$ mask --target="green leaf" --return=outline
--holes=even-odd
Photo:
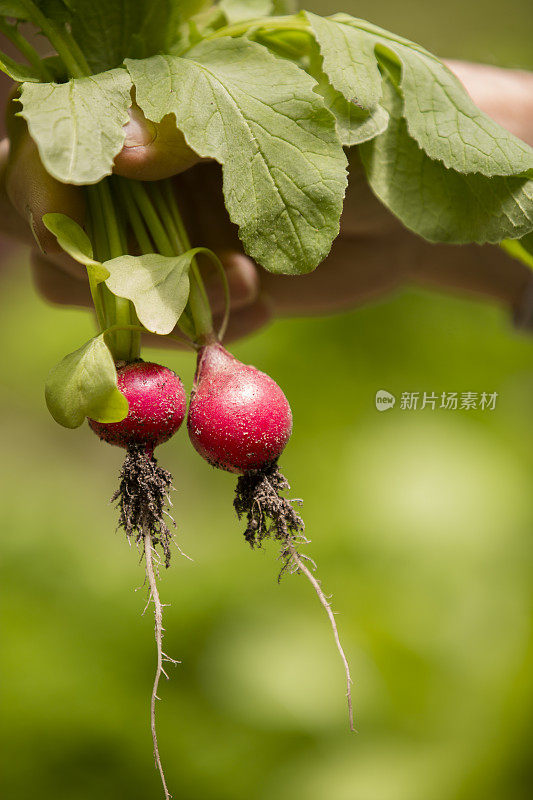
[[[66,6],[70,4],[70,0],[62,1],[64,0],[33,0],[33,4],[50,19],[56,21],[65,21],[69,15]],[[23,0],[0,0],[0,15],[2,15],[24,21],[32,19],[31,7]]]
[[[125,69],[116,69],[93,76],[73,79],[64,84],[46,83],[23,83],[20,99],[23,107],[20,113],[27,121],[30,133],[37,145],[45,168],[52,176],[65,183],[80,184],[93,184],[112,172],[114,158],[122,148],[125,136],[123,127],[129,120],[128,109],[131,105],[131,81]]]
[[[202,9],[207,0],[121,0],[121,2],[109,2],[109,0],[67,0],[72,12],[72,32],[83,51],[93,71],[98,72],[120,66],[126,57],[146,57],[168,50],[180,35],[180,26],[193,15]]]
[[[376,49],[377,57],[382,65],[398,83],[404,100],[402,113],[406,120],[409,133],[432,160],[440,160],[447,167],[466,174],[477,173],[487,176],[508,176],[526,174],[533,169],[533,149],[495,122],[475,105],[461,83],[439,59],[420,46],[363,21],[343,15],[335,15],[334,20],[342,30],[355,31]],[[341,66],[346,62],[343,56]]]
[[[221,0],[219,6],[223,12],[229,24],[269,16],[274,11],[274,3],[270,0]]]
[[[91,271],[93,276],[97,282],[105,281],[109,276],[109,271],[99,262],[94,260],[92,245],[85,231],[72,219],[62,213],[50,213],[43,215],[42,221],[44,225],[56,238],[60,247],[74,259]]]
[[[239,234],[247,252],[268,270],[276,273],[297,274],[311,271],[324,259],[339,229],[339,221],[346,184],[346,159],[336,132],[334,119],[314,90],[315,81],[292,62],[275,57],[264,47],[243,39],[223,38],[198,45],[186,57],[158,56],[147,60],[126,62],[136,88],[136,99],[148,118],[156,122],[172,112],[189,145],[202,156],[214,158],[222,164],[225,201],[230,217],[240,227]]]
[[[532,269],[533,269],[533,236],[530,234],[520,239],[506,239],[501,242],[501,247],[511,256]]]
[[[388,114],[382,106],[378,105],[370,111],[362,109],[353,102],[349,101],[329,83],[327,76],[318,67],[310,72],[317,81],[315,90],[323,99],[326,106],[335,117],[338,135],[343,146],[352,146],[360,144],[373,138],[385,130],[388,123]]]
[[[150,254],[138,256],[125,255],[105,262],[104,266],[109,270],[110,276],[106,282],[109,289],[117,296],[126,298],[133,302],[139,319],[147,330],[162,335],[168,334],[173,330],[185,308],[189,294],[189,269],[193,259],[200,249],[193,249],[179,256],[164,256],[157,254]]]
[[[112,356],[101,334],[67,356],[51,370],[46,383],[45,392],[47,406],[54,419],[64,427],[73,428],[79,427],[87,417],[106,423],[117,422],[125,418],[128,412],[127,400],[117,387],[117,376]]]
[[[35,68],[27,65],[18,63],[5,53],[0,52],[0,70],[13,80],[19,82],[29,81],[32,82],[38,82],[40,79],[40,74]]]
[[[333,87],[344,96],[347,101],[352,102],[364,109],[373,109],[379,102],[381,95],[381,76],[374,52],[374,40],[367,33],[349,25],[345,25],[316,15],[309,12],[304,12],[318,44],[323,61],[323,69]]]
[[[27,14],[28,14],[27,10],[24,4],[21,0],[0,0],[0,14],[5,16],[23,20],[28,18]]]
[[[480,175],[465,175],[447,168],[439,161],[431,160],[410,136],[405,121],[401,116],[402,103],[396,89],[386,81],[384,102],[390,115],[389,126],[385,132],[370,142],[363,144],[360,151],[370,185],[374,192],[406,226],[430,241],[456,243],[497,243],[506,238],[518,238],[533,230],[533,181],[518,177],[487,177]]]

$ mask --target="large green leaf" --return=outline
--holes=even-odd
[[[360,151],[370,185],[375,193],[406,226],[430,241],[457,243],[496,243],[506,238],[518,238],[533,230],[533,180],[517,177],[486,177],[482,175],[465,175],[447,168],[439,161],[431,160],[410,135],[402,115],[402,102],[396,89],[387,82],[385,86],[385,102],[390,115],[389,126],[383,134],[361,146]]]
[[[306,12],[304,12],[318,44],[323,61],[323,69],[333,87],[344,96],[347,101],[352,102],[364,109],[373,109],[378,103],[381,96],[381,75],[374,52],[375,41],[365,32],[354,26],[346,25]]]
[[[195,249],[178,256],[164,256],[157,254],[150,254],[138,256],[125,255],[105,262],[104,266],[108,269],[110,276],[106,282],[109,289],[116,295],[132,301],[140,321],[148,330],[161,335],[169,334],[174,328],[185,308],[189,294],[189,268],[194,257],[200,250]]]
[[[37,145],[45,168],[53,176],[62,182],[76,184],[92,184],[111,174],[114,159],[122,147],[125,136],[123,127],[129,120],[128,109],[131,105],[131,81],[125,69],[115,69],[94,76],[72,79],[65,84],[45,83],[40,84],[28,83],[23,84],[20,99],[23,107],[20,113],[27,121],[30,133]]]
[[[117,387],[117,376],[112,356],[101,334],[67,356],[51,370],[46,383],[45,392],[46,401],[49,411],[57,422],[67,428],[78,428],[87,417],[106,423],[117,422],[125,418],[128,412],[127,400]]]
[[[236,223],[246,251],[259,263],[272,272],[289,274],[309,272],[326,256],[339,229],[339,221],[346,184],[346,159],[336,132],[334,119],[315,92],[313,79],[291,62],[275,57],[263,46],[241,39],[223,38],[198,45],[186,57],[158,56],[147,60],[126,62],[136,88],[137,101],[149,119],[157,122],[172,112],[189,145],[202,156],[214,158],[223,165],[225,201],[232,221]]]
[[[60,247],[74,259],[87,268],[97,282],[105,281],[109,276],[108,270],[99,262],[94,260],[92,246],[88,236],[78,223],[62,213],[48,213],[43,216],[42,220],[44,225],[56,238]]]
[[[345,31],[355,31],[376,49],[378,60],[397,80],[404,100],[402,113],[407,122],[408,131],[430,158],[441,161],[445,166],[462,173],[479,173],[486,176],[498,175],[507,176],[524,174],[533,169],[533,149],[492,120],[475,105],[460,82],[440,60],[420,46],[363,21],[342,14],[333,16],[333,23]],[[339,57],[340,67],[346,62],[346,56]],[[330,72],[325,68],[333,83]]]
[[[314,90],[322,96],[326,106],[335,117],[338,135],[343,146],[352,146],[360,144],[373,138],[384,131],[388,123],[388,112],[379,104],[371,110],[362,109],[353,102],[348,100],[332,86],[327,77],[319,68],[314,68],[311,73],[318,83]]]

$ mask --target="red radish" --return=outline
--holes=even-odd
[[[291,435],[292,429],[292,413],[285,395],[272,378],[250,365],[244,365],[217,343],[204,346],[199,352],[197,369],[187,422],[190,439],[196,450],[212,465],[237,474],[242,474],[274,463],[282,453]]]
[[[132,444],[143,446],[152,451],[157,446],[171,438],[181,425],[186,414],[186,395],[180,378],[168,368],[151,362],[133,362],[117,370],[117,385],[128,401],[129,413],[125,419],[116,423],[101,423],[89,419],[90,426],[100,438],[110,444],[127,448]]]
[[[350,729],[354,731],[351,695],[351,678],[348,662],[340,641],[335,618],[328,599],[307,563],[314,564],[309,557],[300,553],[300,548],[308,543],[304,522],[294,506],[301,501],[288,500],[283,494],[291,488],[278,467],[277,461],[291,436],[292,428],[292,414],[288,401],[280,388],[269,376],[252,366],[242,364],[218,343],[210,343],[199,349],[197,367],[187,422],[190,439],[196,450],[213,466],[238,474],[234,505],[239,519],[244,516],[247,522],[244,538],[253,547],[260,546],[265,538],[275,538],[280,544],[282,565],[280,576],[286,571],[304,574],[310,582],[327,614],[345,670]]]
[[[161,546],[167,567],[170,561],[171,534],[165,521],[165,506],[172,483],[172,477],[169,472],[158,466],[153,454],[154,448],[172,437],[182,424],[186,411],[186,395],[180,378],[168,368],[151,362],[135,361],[120,367],[117,372],[118,387],[129,402],[129,412],[125,419],[116,423],[102,423],[89,419],[89,425],[100,438],[108,443],[127,449],[127,454],[121,471],[119,487],[112,499],[118,501],[119,513],[119,526],[124,529],[128,537],[133,537],[146,548],[149,539],[152,546]]]
[[[160,677],[164,674],[163,661],[178,663],[162,652],[163,608],[159,595],[156,578],[158,558],[155,554],[157,547],[161,548],[166,568],[170,565],[172,536],[165,518],[173,520],[165,510],[172,484],[172,474],[159,466],[153,454],[154,448],[172,437],[182,424],[186,413],[186,395],[180,378],[168,368],[151,362],[134,361],[117,369],[117,385],[129,403],[129,412],[125,419],[116,423],[102,423],[89,419],[89,425],[100,438],[110,444],[126,448],[127,453],[120,475],[119,487],[112,498],[119,507],[119,527],[123,528],[128,538],[133,538],[145,558],[147,578],[154,607],[157,663],[150,704],[151,728],[156,762],[161,776],[166,797],[170,799],[159,754],[156,730],[156,701]]]

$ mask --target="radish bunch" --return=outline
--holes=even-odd
[[[260,546],[265,538],[272,537],[280,543],[282,564],[279,578],[286,571],[304,573],[312,584],[330,620],[337,646],[345,667],[350,726],[353,731],[353,717],[350,688],[351,680],[348,663],[339,639],[336,623],[329,603],[313,573],[304,562],[311,560],[298,551],[301,546],[308,543],[302,518],[284,494],[290,487],[278,466],[278,461],[292,433],[292,412],[284,393],[274,380],[254,367],[240,362],[211,336],[198,350],[196,371],[187,418],[189,437],[197,452],[213,466],[238,475],[234,506],[239,518],[246,516],[245,540],[253,547]],[[126,448],[127,453],[120,477],[120,486],[112,499],[118,500],[120,512],[119,525],[138,542],[142,542],[147,555],[158,545],[162,548],[166,567],[170,562],[172,536],[163,518],[164,506],[172,481],[170,473],[158,466],[153,453],[155,447],[170,438],[178,431],[185,417],[186,399],[180,378],[162,365],[135,361],[118,369],[118,386],[128,401],[129,413],[122,421],[107,424],[89,420],[90,426],[103,441]],[[161,670],[162,613],[154,580],[151,590],[156,607],[156,635],[159,658],[153,697],[154,703]]]

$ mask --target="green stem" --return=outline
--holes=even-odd
[[[99,183],[97,187],[106,224],[106,231],[108,239],[110,258],[121,257],[127,250],[127,243],[124,231],[119,223],[109,181],[105,180]],[[115,360],[132,360],[138,356],[138,344],[136,346],[126,326],[130,325],[132,321],[132,307],[129,300],[114,296],[115,311],[114,322],[122,328],[117,331],[115,338]]]
[[[0,18],[0,30],[12,43],[34,68],[39,72],[41,78],[44,82],[53,81],[53,76],[44,61],[33,47],[20,32],[17,25],[11,24]]]
[[[248,20],[223,27],[206,36],[204,40],[211,40],[228,36],[235,37],[242,36],[251,31],[262,30],[274,31],[275,30],[298,30],[309,31],[309,25],[307,21],[298,14],[294,15],[273,17],[266,17]]]
[[[110,258],[108,242],[105,227],[105,221],[96,186],[87,186],[87,193],[90,216],[93,248],[96,259],[102,263]],[[114,309],[113,296],[104,283],[98,284],[98,292],[103,310],[105,328],[113,324]]]
[[[131,194],[131,195],[140,212],[158,250],[161,255],[170,256],[177,254],[151,200],[143,183],[131,180],[126,182]]]
[[[73,40],[69,41],[70,34],[64,29],[46,17],[35,4],[32,0],[19,0],[28,13],[29,18],[42,32],[53,46],[63,62],[71,77],[83,77],[90,74],[90,69],[82,53],[78,47],[75,55],[72,51]]]
[[[119,223],[108,180],[104,180],[92,187],[88,187],[89,205],[91,214],[95,253],[98,260],[103,262],[122,255],[127,251],[126,239],[124,229]],[[105,284],[101,283],[97,287],[105,310],[104,317],[105,327],[109,328],[116,324],[120,326],[118,330],[109,336],[108,342],[115,360],[131,361],[138,357],[140,349],[140,336],[131,334],[129,327],[134,320],[134,313],[130,302],[124,298],[119,298],[112,294]]]
[[[122,202],[130,225],[139,247],[141,254],[149,254],[154,252],[153,244],[143,219],[128,187],[130,181],[118,178],[116,184]]]
[[[87,273],[91,295],[95,309],[99,328],[101,329],[105,327],[105,311],[98,283],[94,278],[92,269],[87,268]],[[91,214],[89,214],[86,223],[88,234],[91,241],[94,241],[94,234]]]
[[[191,249],[191,244],[177,204],[171,182],[168,180],[152,185],[152,191],[158,210],[166,225],[168,234],[177,252],[185,252]],[[196,339],[200,344],[214,339],[213,321],[208,297],[196,259],[192,260],[189,274],[190,280],[190,289],[188,307],[193,320],[196,333]]]
[[[128,215],[128,219],[142,254],[150,254],[154,252],[154,247],[146,226],[145,221],[139,210],[138,202],[156,226],[156,234],[160,244],[167,249],[171,255],[176,254],[171,249],[171,243],[164,228],[159,228],[157,214],[146,192],[146,187],[142,184],[138,187],[134,186],[134,181],[123,179],[117,179],[121,197]],[[171,334],[166,337],[182,342],[186,341],[190,344],[195,338],[195,330],[192,322],[189,318],[189,314],[185,311],[179,321],[179,326],[187,337],[185,340]]]

